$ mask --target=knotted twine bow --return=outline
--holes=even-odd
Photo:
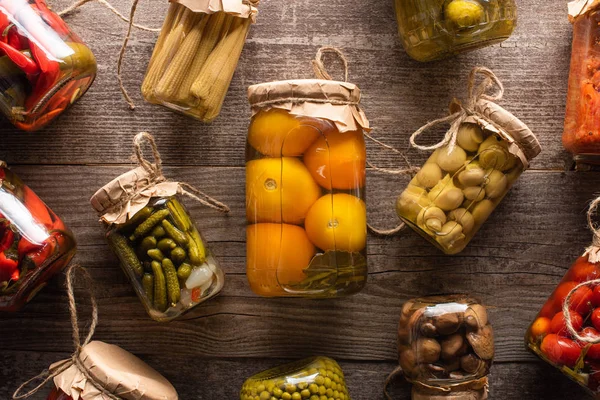
[[[434,150],[448,145],[448,152],[452,151],[456,144],[457,136],[460,126],[464,123],[466,119],[472,116],[477,116],[485,120],[489,119],[476,111],[476,106],[479,100],[485,100],[496,102],[502,99],[504,92],[504,88],[502,83],[494,73],[490,69],[483,67],[476,67],[469,73],[468,84],[468,96],[466,105],[463,106],[456,98],[451,102],[451,110],[455,109],[457,110],[445,117],[437,119],[428,123],[413,133],[410,138],[410,143],[412,147],[424,151]],[[428,146],[418,145],[415,140],[422,134],[435,126],[449,123],[450,127],[441,141],[433,145]],[[486,78],[479,85],[475,85],[479,74]],[[488,89],[494,87],[495,84],[496,92],[490,95],[486,93]]]
[[[73,345],[75,350],[71,358],[51,365],[48,369],[23,383],[12,395],[12,400],[24,399],[29,397],[36,393],[50,381],[75,364],[85,377],[98,391],[111,400],[122,400],[121,398],[109,392],[93,379],[89,371],[80,359],[80,353],[85,346],[90,343],[98,323],[98,311],[97,302],[93,291],[94,283],[88,271],[79,265],[73,264],[67,269],[66,276],[66,285],[69,304],[70,317],[72,328],[72,335]],[[79,271],[81,276],[85,281],[85,287],[89,295],[92,308],[92,318],[87,336],[82,343],[79,327],[79,323],[73,285],[76,271]],[[35,381],[42,379],[40,384],[29,391],[25,393],[21,393],[28,385]]]
[[[162,172],[162,160],[153,136],[147,132],[139,132],[134,139],[134,143],[135,155],[140,166],[146,170],[150,176],[151,185],[167,181]],[[189,184],[184,182],[176,182],[178,186],[178,193],[189,197],[206,206],[226,214],[230,212],[230,208],[223,203],[215,199]],[[142,145],[145,140],[150,145],[155,162],[153,164],[143,156]],[[138,191],[132,195],[135,197]]]
[[[600,336],[596,337],[586,337],[582,336],[574,329],[570,314],[571,298],[578,289],[585,286],[592,286],[600,284],[600,279],[595,279],[586,282],[580,283],[571,290],[566,297],[562,308],[565,324],[569,333],[570,333],[575,340],[585,343],[592,344],[596,344],[600,343]],[[587,248],[582,256],[587,256],[590,263],[595,264],[600,262],[600,228],[593,221],[593,217],[596,213],[598,205],[600,205],[600,196],[591,202],[587,214],[588,225],[593,234],[592,244]]]

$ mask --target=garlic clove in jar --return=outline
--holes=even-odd
[[[447,147],[441,148],[439,153],[437,157],[437,163],[441,169],[450,173],[454,173],[464,166],[467,160],[467,154],[462,148],[458,146],[454,146],[452,150]]]
[[[486,175],[485,171],[478,162],[474,161],[466,165],[465,169],[458,174],[458,180],[460,184],[464,187],[478,186],[483,183]]]
[[[455,221],[459,223],[462,227],[462,234],[468,235],[473,229],[475,223],[473,215],[468,211],[464,208],[459,208],[449,212],[447,217],[449,221]]]
[[[471,213],[477,225],[481,225],[490,216],[493,211],[495,207],[494,203],[490,199],[485,199],[478,203],[472,208]]]
[[[506,176],[501,172],[497,170],[492,170],[486,178],[485,187],[485,192],[486,196],[493,199],[502,196],[505,192],[507,188],[508,182]]]
[[[437,207],[427,207],[421,211],[417,219],[417,225],[422,229],[431,235],[432,235],[440,231],[442,227],[446,222],[447,218],[443,210]]]
[[[465,238],[462,227],[457,221],[448,221],[442,228],[440,232],[438,232],[436,239],[439,244],[445,248],[450,249],[458,247],[459,243],[460,245]]]
[[[474,152],[478,150],[479,146],[484,140],[483,133],[481,129],[477,124],[469,123],[465,123],[460,126],[457,135],[457,144],[465,150],[470,152]]]
[[[427,162],[419,171],[416,175],[416,177],[421,186],[427,188],[431,188],[435,186],[442,178],[442,171],[439,166],[435,163]]]
[[[463,189],[463,192],[465,199],[477,202],[482,201],[485,196],[486,192],[482,187],[478,186],[474,186],[472,187],[468,187]]]
[[[478,157],[479,162],[482,168],[487,169],[492,168],[497,169],[502,168],[511,156],[507,149],[508,147],[508,143],[495,135],[491,135],[479,146]]]
[[[396,211],[399,216],[414,221],[417,217],[423,208],[427,207],[430,203],[425,189],[413,185],[409,185],[398,198],[396,202]]]

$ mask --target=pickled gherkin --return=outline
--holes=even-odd
[[[314,357],[287,364],[265,371],[253,376],[245,381],[240,392],[240,400],[250,400],[263,399],[267,400],[280,399],[288,400],[313,399],[321,399],[350,400],[343,373],[341,368],[335,360],[325,357]]]
[[[135,289],[153,319],[160,321],[170,320],[218,293],[223,286],[223,274],[211,253],[206,247],[203,239],[186,210],[176,197],[153,198],[149,204],[122,224],[114,227],[108,232],[109,244],[118,255],[122,266],[132,281]]]
[[[512,33],[516,25],[517,8],[514,0],[496,0],[492,1],[478,0],[396,0],[396,10],[399,32],[403,46],[408,54],[413,58],[419,61],[430,61],[454,55],[459,53],[476,49],[506,40]]]

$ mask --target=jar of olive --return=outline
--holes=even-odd
[[[434,296],[410,300],[403,305],[398,330],[399,356],[400,366],[406,379],[413,384],[413,400],[450,398],[454,400],[480,400],[487,399],[488,376],[494,354],[494,340],[492,327],[489,323],[486,308],[478,301],[466,295],[452,295],[448,296]]]
[[[408,54],[416,60],[425,62],[443,58],[486,46],[506,40],[512,33],[516,25],[517,13],[517,8],[514,0],[395,0],[399,32],[403,46]]]
[[[181,183],[168,181],[162,174],[159,159],[155,165],[142,158],[138,150],[141,166],[121,175],[98,190],[91,199],[92,206],[99,214],[107,232],[106,237],[111,248],[118,257],[122,267],[151,318],[158,321],[169,321],[219,293],[224,283],[224,274],[182,202],[177,194],[190,194]],[[157,155],[153,138],[147,132],[136,136],[135,142],[138,146],[143,139],[148,139]],[[203,205],[210,204],[202,200]]]
[[[512,114],[492,101],[482,98],[475,103],[472,115],[463,119],[456,132],[455,141],[436,149],[399,197],[396,204],[397,213],[403,221],[445,253],[453,255],[462,251],[529,165],[529,161],[539,154],[541,150],[538,140],[528,127]]]
[[[240,400],[247,400],[264,399],[268,400],[279,399],[289,400],[312,399],[321,399],[350,400],[343,373],[337,362],[327,357],[312,357],[264,371],[246,380],[242,387],[240,394]]]

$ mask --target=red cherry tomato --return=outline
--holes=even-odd
[[[575,311],[583,316],[587,316],[592,309],[593,290],[586,286],[581,286],[571,295],[569,309]]]
[[[561,336],[567,337],[571,336],[566,327],[566,326],[563,312],[559,310],[552,319],[550,325],[550,333],[557,334]],[[575,331],[579,332],[583,325],[583,319],[581,315],[571,310],[570,315],[572,324]]]
[[[595,329],[600,331],[600,308],[597,308],[592,312],[591,317],[591,321]]]
[[[556,313],[560,309],[555,306],[554,301],[550,298],[544,305],[540,311],[539,314],[540,317],[545,317],[551,319]]]
[[[569,293],[578,283],[571,281],[560,283],[553,294],[554,304],[557,309],[562,309],[562,306],[566,297]]]
[[[600,306],[600,285],[597,286],[592,289],[592,304],[596,307]]]
[[[570,339],[561,337],[555,334],[547,334],[543,340],[540,348],[549,360],[558,365],[563,365],[574,368],[581,353],[581,349],[579,345]]]
[[[600,364],[596,361],[587,361],[586,364],[586,368],[590,371],[589,376],[588,382],[588,386],[592,391],[597,392],[600,387]]]
[[[587,256],[583,256],[578,258],[571,268],[568,274],[569,278],[570,279],[579,283],[591,280],[600,278],[600,269],[598,264],[590,263]]]
[[[600,344],[592,344],[589,348],[586,354],[586,359],[600,360]],[[585,327],[579,334],[583,337],[594,339],[600,339],[600,332],[594,328],[590,327]],[[585,342],[580,342],[581,346],[584,347],[589,344]]]

